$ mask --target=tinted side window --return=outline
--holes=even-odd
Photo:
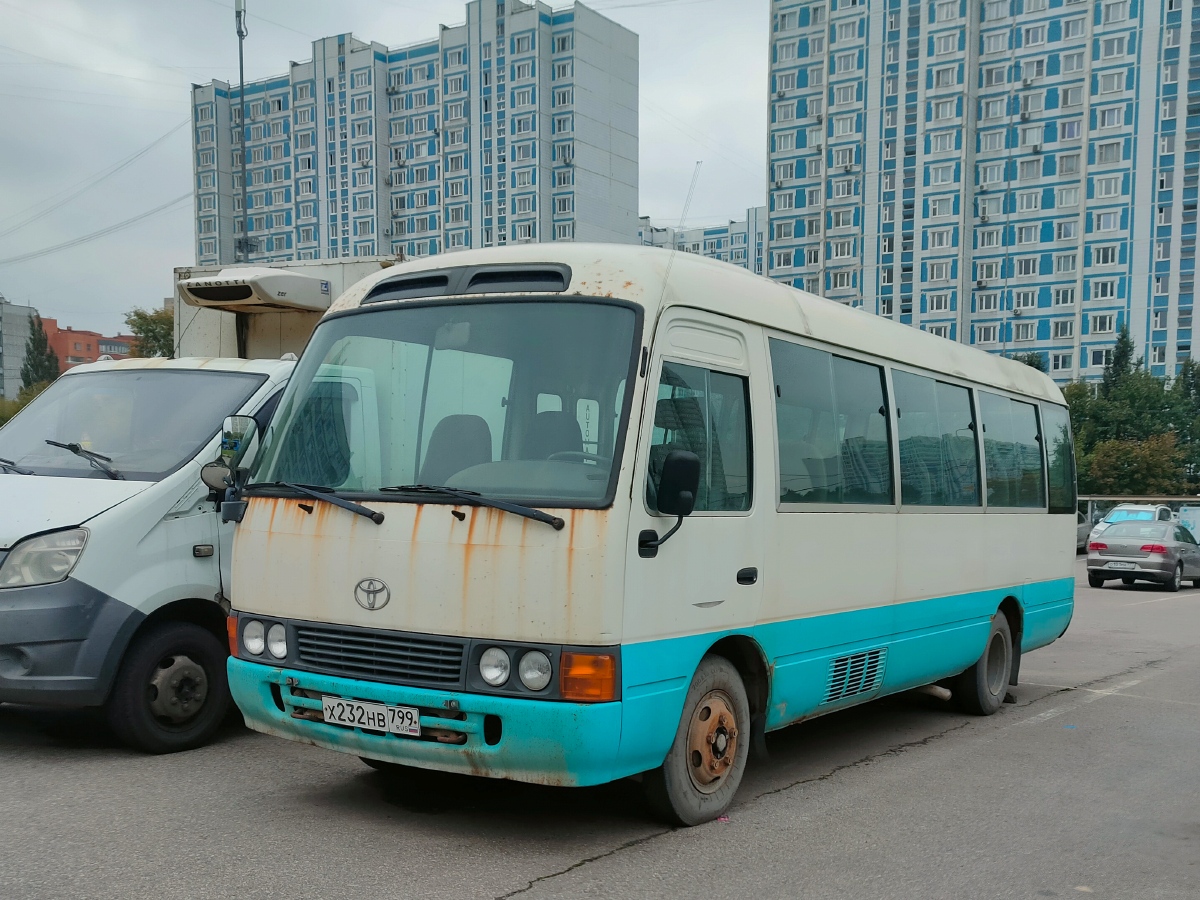
[[[752,477],[748,384],[746,378],[670,362],[664,363],[658,392],[648,474],[647,505],[656,510],[657,487],[663,462],[670,450],[688,450],[700,457],[701,479],[694,510],[742,511],[750,508]]]
[[[1065,408],[1047,404],[1042,404],[1043,432],[1046,445],[1048,469],[1049,509],[1051,513],[1071,513],[1077,509],[1075,464],[1074,460],[1071,429],[1068,412]]]
[[[987,474],[988,505],[999,507],[1044,508],[1043,468],[1036,409],[1033,405],[986,392],[979,392],[984,431],[984,449]]]
[[[786,503],[852,503],[891,504],[893,500],[891,464],[883,373],[880,367],[839,357],[823,351],[772,339],[770,344],[775,381],[777,427],[779,439],[780,501]]]
[[[903,504],[927,506],[972,506],[980,504],[978,454],[970,392],[965,388],[939,382],[931,378],[893,370],[893,381],[896,397],[901,477],[901,500]]]

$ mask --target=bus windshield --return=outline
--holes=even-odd
[[[264,439],[251,484],[295,483],[361,495],[417,485],[426,490],[386,494],[389,499],[438,500],[428,487],[447,487],[515,501],[550,506],[600,507],[610,503],[628,408],[626,385],[635,364],[636,313],[632,307],[618,302],[509,300],[467,303],[439,303],[370,309],[331,318],[317,328]]]
[[[0,430],[0,456],[24,472],[37,475],[107,478],[106,467],[127,480],[158,481],[194,457],[217,432],[223,417],[236,412],[265,380],[265,375],[195,370],[131,369],[73,374],[59,378]]]

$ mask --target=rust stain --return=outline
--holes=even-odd
[[[411,544],[415,545],[418,538],[418,531],[424,507],[424,504],[417,504],[414,511],[412,528],[410,540]]]
[[[467,539],[463,549],[463,562],[461,596],[461,624],[464,629],[468,621],[468,600],[470,592],[470,570],[474,547],[474,536],[476,527],[479,520],[482,507],[471,507]]]
[[[568,634],[574,630],[574,608],[573,587],[574,569],[575,535],[576,522],[579,510],[571,510],[568,519],[568,545],[566,559],[566,588],[565,595]]]
[[[623,288],[626,289],[630,288],[633,284],[633,282],[631,281],[627,281],[623,283]]]

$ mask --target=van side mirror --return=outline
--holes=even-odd
[[[216,460],[204,465],[201,470],[201,481],[211,490],[223,495],[224,491],[231,486],[230,471],[223,460]]]
[[[639,532],[638,545],[639,555],[643,558],[654,558],[658,552],[658,548],[679,530],[685,517],[693,512],[700,479],[700,459],[694,452],[679,450],[671,450],[664,460],[657,487],[657,506],[659,512],[678,517],[676,524],[660,538],[655,530],[647,529]]]

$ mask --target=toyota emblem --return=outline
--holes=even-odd
[[[368,578],[362,580],[355,586],[354,595],[356,602],[365,609],[373,611],[383,608],[390,600],[390,590],[386,584],[378,579]]]

